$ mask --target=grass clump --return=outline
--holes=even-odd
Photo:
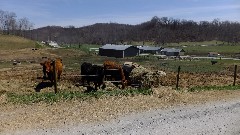
[[[52,92],[50,93],[39,93],[25,94],[7,93],[8,102],[19,104],[28,104],[42,102],[51,103],[61,101],[65,101],[74,99],[79,100],[86,100],[94,98],[98,99],[103,97],[112,96],[120,97],[123,96],[129,96],[140,95],[140,94],[144,95],[148,95],[152,94],[152,90],[150,89],[130,89],[126,90],[122,90],[104,91],[100,91],[84,93],[85,92],[72,91],[60,92],[56,94]]]

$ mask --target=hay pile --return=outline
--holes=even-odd
[[[166,76],[166,73],[162,71],[153,71],[142,66],[137,64],[138,63],[133,63],[134,68],[130,74],[130,82],[133,84],[138,84],[145,88],[157,87],[161,84],[160,82],[161,77]]]
[[[112,83],[110,82],[105,82],[106,87],[103,89],[110,91],[117,89],[118,89],[118,87]]]

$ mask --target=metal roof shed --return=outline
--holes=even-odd
[[[138,49],[139,47],[140,53],[145,53],[156,54],[160,54],[162,49],[164,49],[162,47],[158,47],[148,46],[137,46]]]
[[[169,48],[165,48],[161,50],[161,54],[163,55],[170,56],[180,56],[184,55],[184,51],[185,52],[183,49]]]
[[[137,47],[130,45],[117,45],[107,44],[99,48],[99,55],[101,56],[114,57],[118,58],[131,57],[135,56],[139,54],[139,49]]]

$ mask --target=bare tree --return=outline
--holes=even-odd
[[[4,22],[5,20],[4,25],[4,30],[8,31],[7,32],[7,34],[14,34],[13,31],[14,33],[14,29],[15,31],[17,26],[16,23],[16,17],[17,17],[15,13],[11,12],[5,12],[4,17]]]
[[[4,27],[4,23],[5,21],[4,16],[5,12],[2,10],[0,10],[0,32],[3,33]]]
[[[22,18],[18,20],[18,24],[19,36],[24,36],[24,31],[29,30],[30,24],[31,24],[28,19],[29,18],[23,17],[25,18]]]

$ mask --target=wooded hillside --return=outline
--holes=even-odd
[[[134,41],[143,42],[153,42],[154,44],[163,45],[166,43],[176,43],[189,41],[192,42],[197,42],[214,40],[223,41],[229,43],[233,45],[240,41],[240,22],[221,21],[217,19],[210,21],[205,21],[197,22],[190,20],[184,20],[174,19],[166,17],[159,18],[155,16],[149,21],[142,23],[138,25],[131,25],[112,23],[99,23],[89,26],[82,27],[78,28],[71,26],[66,28],[57,26],[49,26],[33,30],[28,32],[24,37],[30,38],[41,41],[54,40],[60,43],[80,44],[84,43],[93,44],[120,43],[126,43],[130,44]]]
[[[209,41],[213,40],[218,41],[223,41],[229,44],[233,45],[237,44],[240,40],[240,22],[223,21],[218,20],[220,19],[215,19],[212,21],[203,21],[197,22],[190,20],[184,20],[176,19],[165,17],[160,18],[156,16],[149,21],[136,25],[121,24],[115,23],[98,23],[93,25],[76,28],[73,26],[64,27],[56,26],[48,26],[36,29],[33,29],[33,23],[29,21],[26,17],[18,19],[15,13],[0,10],[0,34],[21,36],[27,38],[40,41],[44,41],[51,40],[56,41],[61,44],[98,44],[100,45],[108,43],[121,43],[130,44],[133,42],[150,42],[156,45],[163,45],[167,43],[176,43],[189,41],[190,42],[194,42]]]

